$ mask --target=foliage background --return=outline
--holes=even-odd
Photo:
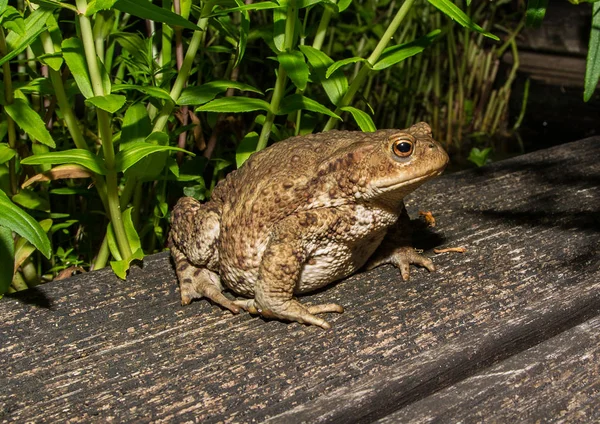
[[[405,127],[421,119],[431,123],[437,138],[450,149],[460,150],[466,136],[479,138],[518,127],[520,120],[508,128],[507,104],[518,61],[503,82],[497,81],[499,57],[508,48],[517,56],[514,39],[524,24],[506,28],[497,9],[508,1],[485,2],[426,0],[286,0],[245,3],[241,0],[162,0],[22,1],[0,0],[0,62],[3,82],[0,98],[0,294],[22,289],[81,270],[100,269],[108,264],[123,279],[131,262],[165,247],[170,203],[183,194],[205,199],[223,174],[240,166],[250,154],[288,136],[329,130],[341,124],[346,128],[368,131],[386,127]],[[530,0],[527,18],[533,26],[541,21],[547,2]],[[471,150],[473,162],[484,164],[487,153],[476,148]],[[585,96],[600,72],[592,65]]]

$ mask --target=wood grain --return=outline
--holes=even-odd
[[[479,421],[504,423],[513,422],[545,422],[551,417],[560,422],[595,422],[600,415],[600,316],[590,320],[537,345],[477,374],[394,413],[379,421],[379,424],[405,422],[420,423],[433,422],[458,422]]]
[[[125,282],[104,270],[42,286],[0,301],[0,422],[178,421],[209,422],[365,422],[379,419],[427,399],[430,395],[464,380],[596,316],[600,311],[600,138],[593,138],[505,161],[477,170],[449,175],[423,187],[411,197],[408,208],[414,218],[420,209],[434,212],[436,230],[419,230],[417,243],[430,255],[433,247],[467,246],[467,252],[436,255],[436,273],[413,268],[411,281],[403,283],[396,269],[386,266],[353,277],[301,300],[308,303],[336,302],[346,306],[345,314],[327,316],[334,327],[329,331],[242,315],[234,316],[203,300],[181,308],[173,269],[166,252],[146,258],[142,268],[133,268]]]

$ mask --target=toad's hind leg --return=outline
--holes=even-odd
[[[303,265],[307,259],[303,247],[302,237],[311,233],[309,226],[316,232],[318,225],[327,225],[327,216],[317,216],[313,211],[290,216],[280,223],[268,245],[263,256],[259,271],[259,278],[255,287],[255,298],[248,300],[240,300],[233,302],[251,313],[258,313],[267,318],[274,318],[319,326],[325,329],[331,328],[330,324],[325,320],[316,316],[316,314],[331,312],[343,313],[343,306],[335,304],[327,304],[306,306],[297,301],[293,296]]]
[[[206,297],[207,298],[236,314],[239,313],[239,307],[234,304],[234,302],[225,297],[222,292],[223,288],[220,282],[219,276],[206,268],[201,267],[197,267],[190,263],[177,247],[171,246],[171,252],[176,264],[176,271],[180,285],[181,301],[181,305],[187,305],[194,299]]]
[[[214,201],[203,204],[190,197],[183,197],[178,202],[171,214],[171,230],[169,236],[169,244],[175,264],[181,292],[181,303],[185,305],[190,303],[192,299],[205,297],[235,313],[239,313],[239,308],[222,294],[222,286],[218,274],[214,271],[218,270],[219,256],[217,247],[220,230],[219,207]]]

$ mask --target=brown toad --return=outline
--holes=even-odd
[[[251,156],[240,169],[231,173],[215,187],[210,201],[202,204],[190,197],[181,198],[173,210],[170,243],[180,285],[182,305],[205,296],[236,314],[242,308],[254,314],[330,328],[328,323],[314,314],[344,311],[336,304],[305,306],[292,296],[319,288],[350,275],[368,263],[369,268],[390,262],[400,269],[403,279],[408,280],[410,263],[434,270],[431,260],[418,254],[409,245],[408,217],[402,199],[427,180],[441,174],[448,161],[447,153],[431,136],[431,128],[425,123],[419,123],[406,130],[382,130],[372,133],[337,131],[290,138]],[[249,299],[231,300],[224,296],[222,283],[234,292]]]

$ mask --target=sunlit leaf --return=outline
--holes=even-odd
[[[438,37],[442,30],[434,30],[428,34],[412,42],[396,46],[393,46],[385,49],[377,62],[373,67],[374,70],[382,70],[394,65],[410,57],[420,53],[434,41]]]
[[[358,62],[366,62],[366,59],[358,57],[351,57],[353,58],[349,58],[338,61],[329,66],[325,75],[327,79],[328,78],[337,70],[342,67],[346,65]]]
[[[89,98],[93,97],[94,94],[90,80],[83,44],[79,38],[64,39],[61,45],[63,56],[76,83],[84,97]]]
[[[44,7],[40,7],[32,12],[25,20],[25,31],[23,35],[20,35],[15,31],[10,32],[6,37],[6,42],[9,52],[0,59],[0,65],[1,65],[15,57],[24,50],[38,37],[40,33],[46,29],[46,21],[52,13],[52,10]]]
[[[98,12],[98,11],[105,10],[109,9],[113,7],[116,0],[92,0],[88,3],[85,15],[90,16]]]
[[[298,51],[290,51],[277,54],[277,60],[282,66],[293,83],[298,89],[303,90],[305,89],[309,78],[309,70],[302,53]]]
[[[36,140],[45,145],[53,148],[56,147],[55,143],[45,125],[42,119],[31,107],[26,100],[19,98],[15,98],[13,103],[5,105],[5,109],[8,114],[17,124],[21,128],[34,140]]]
[[[528,0],[527,4],[526,17],[526,26],[535,28],[540,26],[544,18],[548,4],[548,0]]]
[[[156,22],[161,22],[173,26],[178,26],[194,30],[200,30],[200,28],[191,22],[181,16],[161,7],[155,5],[148,1],[130,0],[117,0],[113,7],[116,9],[140,18],[150,20]]]
[[[244,97],[229,97],[217,99],[210,102],[197,108],[196,111],[217,112],[239,113],[244,112],[250,112],[258,110],[263,110],[268,112],[270,109],[270,105],[266,101],[259,99]]]
[[[126,101],[126,97],[121,95],[113,94],[107,94],[109,95],[91,97],[86,99],[86,102],[91,104],[96,107],[110,113],[114,113],[123,107]]]
[[[347,106],[340,109],[348,112],[352,115],[359,127],[363,132],[372,132],[376,131],[376,127],[371,117],[365,112],[356,108],[349,106]]]
[[[14,204],[2,190],[0,190],[0,226],[5,227],[15,232],[26,239],[34,245],[45,257],[49,259],[51,255],[51,247],[50,242],[45,232],[37,221],[19,207]]]
[[[112,86],[112,92],[118,91],[135,90],[143,93],[149,96],[163,100],[172,101],[172,99],[169,92],[159,87],[149,86],[142,86],[131,84],[116,84]]]
[[[586,65],[584,100],[587,102],[592,96],[597,87],[600,76],[600,2],[596,2],[593,6],[591,31],[589,43],[589,47],[587,56]]]
[[[171,146],[157,145],[146,143],[135,143],[130,149],[118,152],[115,158],[117,171],[123,172],[147,156],[154,153],[168,151],[179,151],[187,153],[193,156],[193,154],[183,149]]]
[[[0,225],[0,297],[7,292],[11,284],[13,278],[14,260],[14,241],[12,236],[12,232],[9,228]]]
[[[233,12],[263,10],[279,8],[282,7],[278,3],[270,1],[262,1],[253,3],[246,5],[225,9],[216,10],[209,16],[215,16],[229,14]]]
[[[334,71],[328,78],[326,75],[327,70],[334,62],[331,58],[321,51],[310,46],[299,46],[300,50],[304,53],[309,63],[313,69],[312,77],[315,82],[321,83],[330,101],[335,105],[342,99],[348,88],[348,82],[341,70]]]
[[[106,175],[106,170],[104,164],[103,159],[87,150],[79,149],[70,149],[68,150],[46,153],[39,155],[30,156],[22,160],[21,163],[27,165],[47,165],[75,164],[83,166],[97,174]]]
[[[326,107],[311,99],[298,94],[293,94],[282,99],[279,110],[276,114],[283,115],[299,110],[308,110],[327,115],[334,118],[341,119],[340,117]]]
[[[257,145],[259,136],[256,132],[249,132],[243,139],[240,143],[236,151],[236,165],[239,170],[242,165],[256,150]]]
[[[258,94],[262,94],[261,91],[252,86],[234,81],[222,80],[217,80],[198,86],[189,87],[183,90],[176,103],[179,105],[201,105],[214,99],[219,94],[226,91],[227,89],[232,88],[242,91],[250,91]]]
[[[126,279],[126,275],[132,262],[136,260],[143,260],[144,256],[141,246],[141,242],[132,220],[132,213],[133,207],[124,210],[122,214],[122,219],[128,243],[133,252],[131,257],[124,259],[123,260],[118,250],[112,224],[109,224],[107,231],[107,236],[110,252],[117,261],[111,261],[110,264],[113,271],[119,278]]]
[[[472,21],[463,11],[450,0],[428,0],[428,2],[437,8],[446,15],[464,27],[468,28],[494,40],[499,41],[499,38],[493,34],[485,30],[477,24]]]
[[[19,238],[15,244],[13,273],[15,273],[18,269],[24,262],[36,249],[27,239],[23,238]],[[46,235],[49,231],[53,221],[49,219],[39,221],[39,224]]]
[[[7,143],[0,143],[0,164],[2,164],[8,161],[13,158],[16,154],[16,152],[13,148],[12,150]]]
[[[18,35],[23,36],[26,30],[25,21],[20,13],[14,7],[5,5],[4,10],[1,17],[1,23],[3,27],[9,30],[16,32]]]
[[[12,197],[12,201],[17,204],[25,208],[35,210],[49,212],[50,210],[50,204],[48,200],[36,192],[34,191],[25,189],[20,191]]]

